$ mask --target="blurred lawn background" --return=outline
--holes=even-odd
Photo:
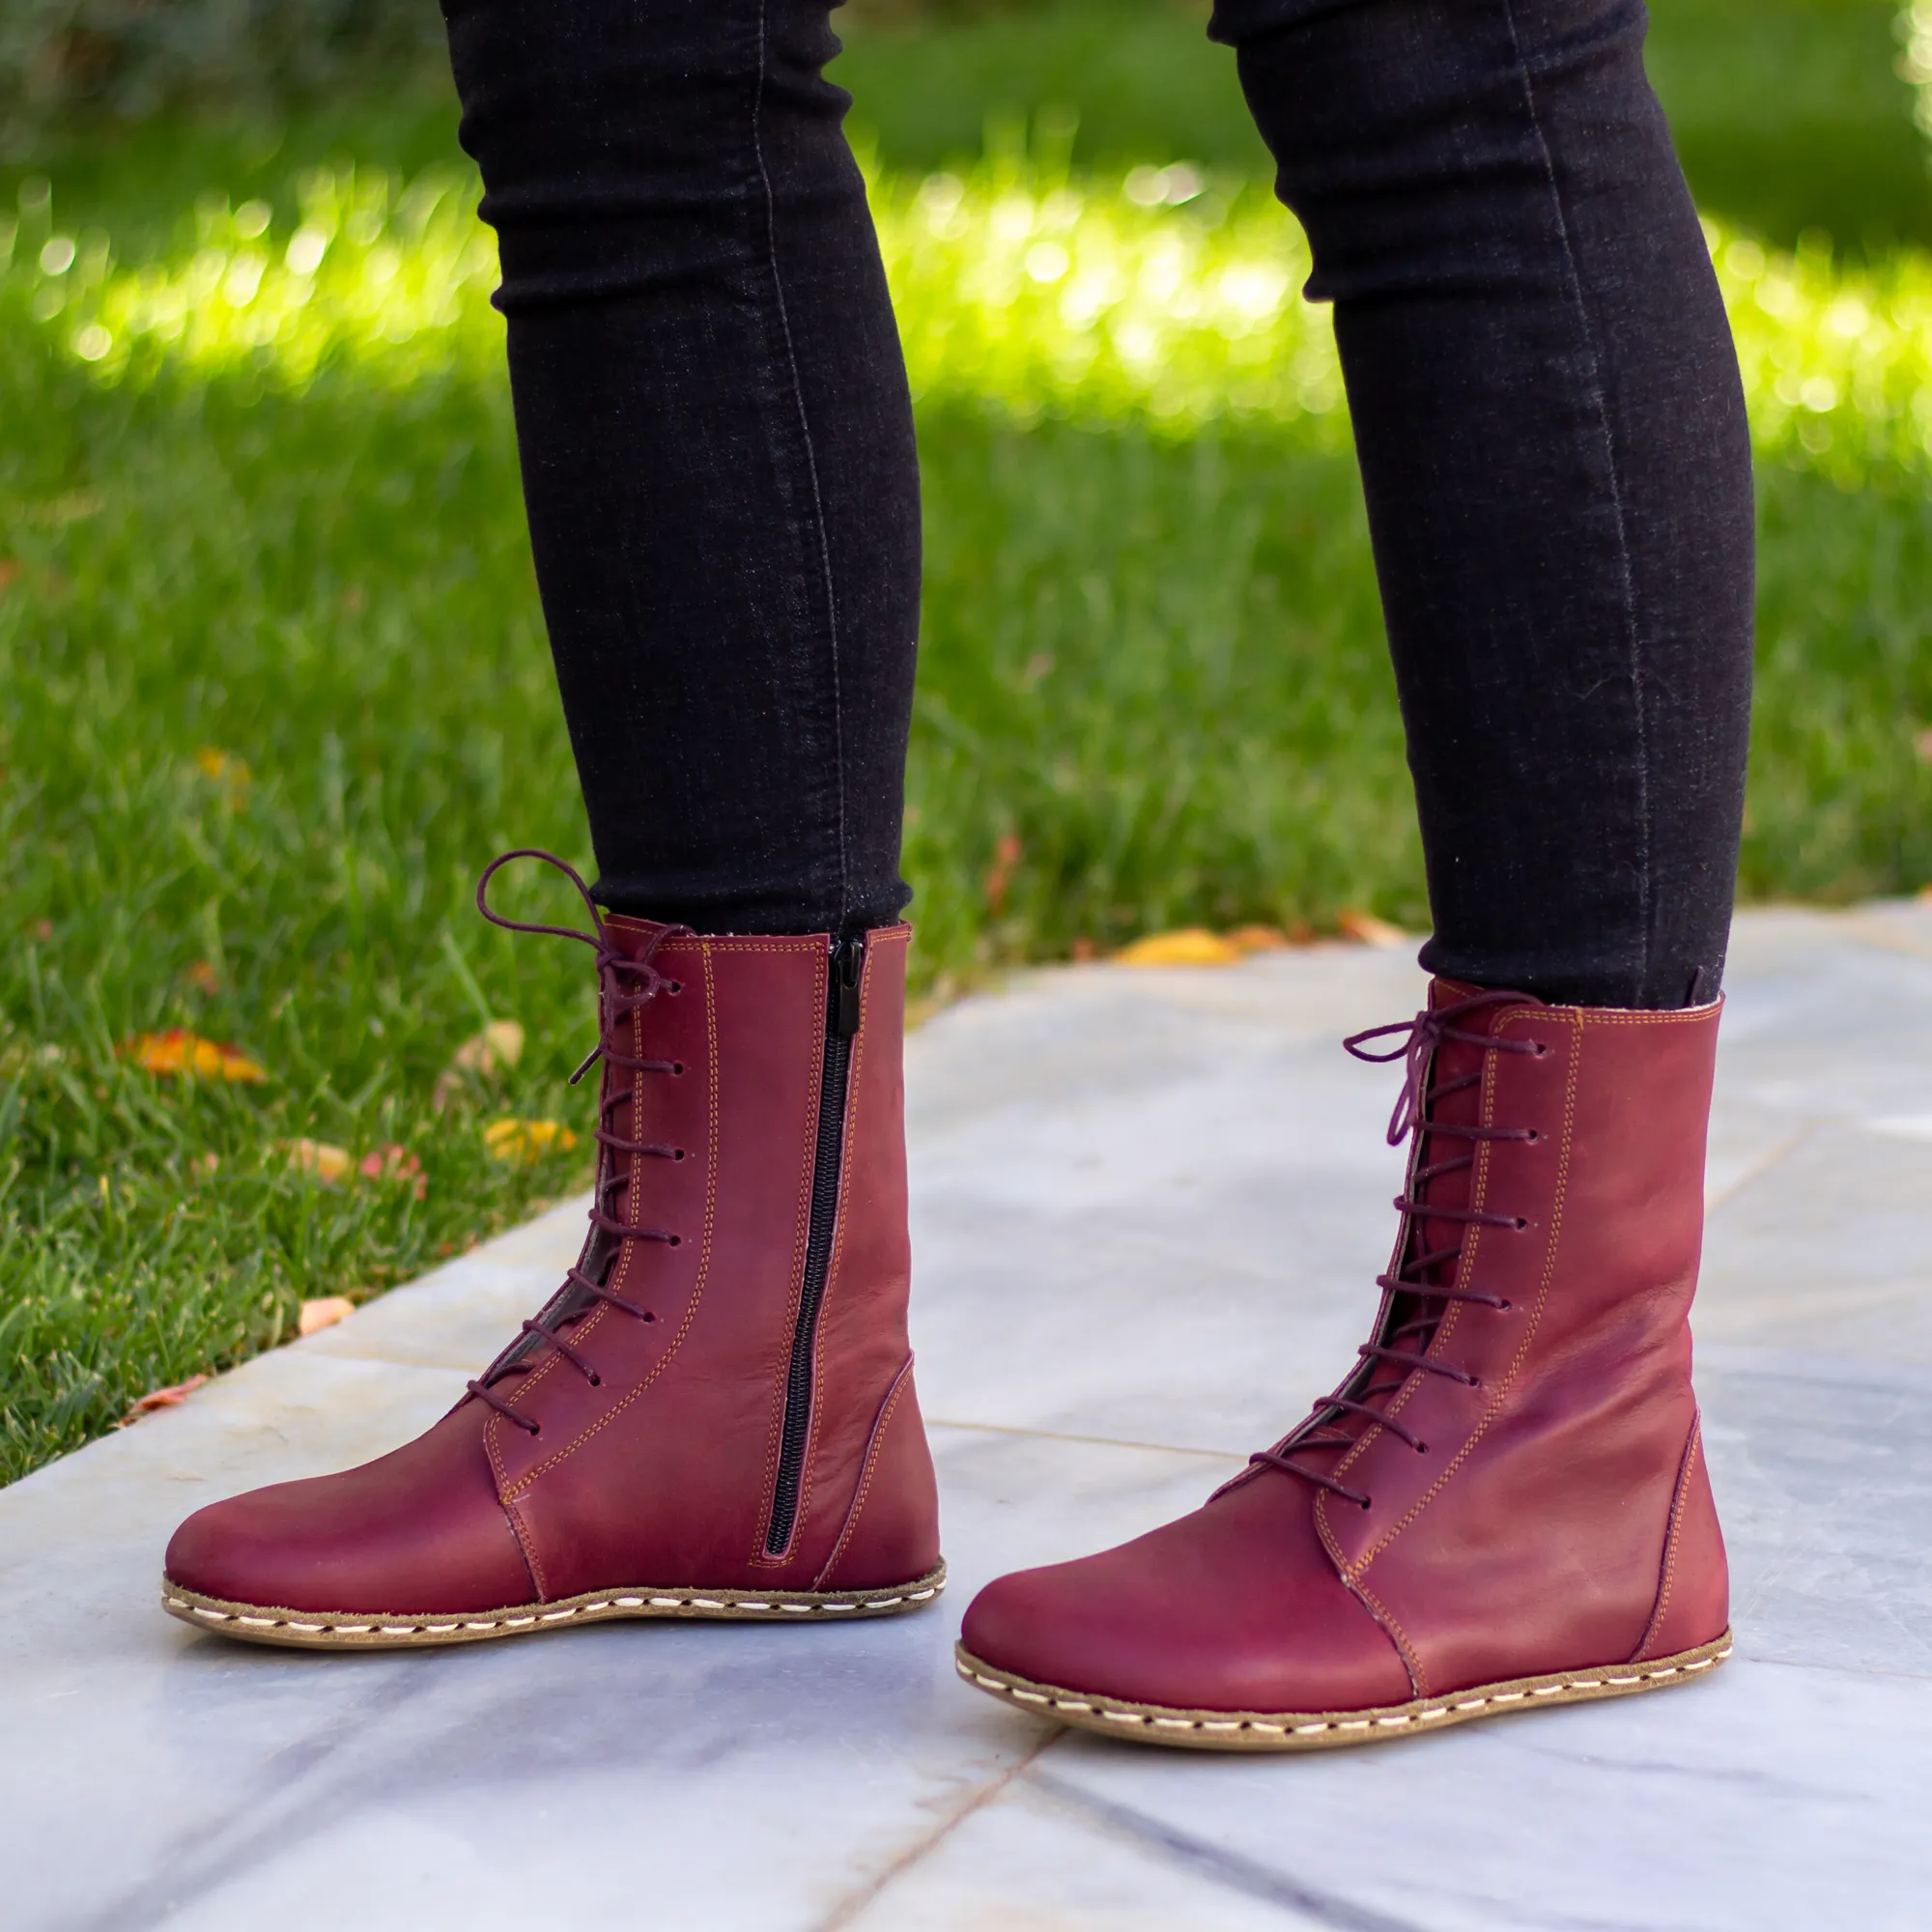
[[[583,1148],[485,1134],[500,1119],[588,1122],[561,1082],[587,1043],[592,1007],[576,950],[493,932],[470,910],[474,874],[497,849],[530,841],[589,859],[527,559],[492,281],[430,9],[329,0],[21,0],[0,24],[0,1479],[99,1433],[141,1394],[286,1339],[302,1297],[378,1293],[583,1179]],[[840,15],[851,90],[919,400],[929,564],[907,841],[922,990],[939,998],[1006,962],[1082,954],[1186,922],[1323,932],[1349,908],[1427,926],[1411,804],[1326,316],[1296,298],[1306,257],[1199,9],[1168,0],[878,1]],[[1760,694],[1744,873],[1747,895],[1846,899],[1932,882],[1932,194],[1911,83],[1932,42],[1885,0],[1658,0],[1651,49],[1737,326],[1761,464]],[[151,1072],[121,1049],[169,1028],[236,1046],[265,1076],[245,1082]],[[462,1043],[506,1018],[528,1038],[515,1065]],[[504,881],[512,907],[563,911],[537,884]]]

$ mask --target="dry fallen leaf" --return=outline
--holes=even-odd
[[[181,1405],[188,1395],[206,1384],[209,1378],[205,1374],[196,1374],[181,1383],[152,1390],[138,1399],[116,1426],[124,1428],[152,1412]]]
[[[197,991],[209,996],[217,995],[221,990],[221,983],[217,970],[211,962],[205,959],[195,960],[186,970],[184,977]]]
[[[203,746],[194,753],[194,763],[205,776],[215,782],[224,784],[233,792],[244,791],[252,781],[252,774],[246,762],[213,746]]]
[[[148,1071],[160,1075],[216,1078],[230,1082],[259,1084],[269,1078],[265,1069],[232,1045],[210,1040],[184,1029],[176,1028],[157,1033],[140,1035],[123,1043],[117,1051]]]
[[[302,1300],[298,1308],[298,1335],[305,1337],[336,1324],[355,1312],[355,1304],[348,1296],[332,1295]]]
[[[1278,927],[1266,924],[1251,923],[1235,928],[1226,934],[1227,942],[1244,954],[1249,953],[1284,950],[1291,944],[1290,936]]]
[[[363,1178],[372,1180],[386,1180],[409,1184],[415,1199],[422,1200],[426,1197],[427,1183],[420,1160],[399,1144],[386,1144],[366,1153],[356,1165],[356,1171]]]
[[[993,861],[984,878],[983,887],[988,911],[996,915],[1002,911],[1015,872],[1023,855],[1023,846],[1018,837],[1009,832],[997,841]]]
[[[492,1020],[483,1030],[463,1042],[456,1050],[448,1066],[440,1074],[433,1090],[432,1103],[437,1111],[442,1111],[463,1086],[466,1075],[489,1075],[519,1063],[526,1040],[524,1027],[514,1019]]]
[[[311,1175],[324,1185],[335,1185],[352,1175],[354,1168],[353,1156],[346,1149],[302,1137],[284,1143],[288,1166],[293,1170]]]
[[[1217,966],[1236,963],[1243,954],[1232,942],[1203,927],[1189,927],[1150,935],[1134,942],[1115,955],[1116,963],[1133,967]]]
[[[568,1151],[577,1145],[577,1135],[554,1120],[503,1117],[485,1126],[483,1137],[486,1151],[494,1158],[508,1163],[532,1164],[550,1151]]]
[[[1357,909],[1345,909],[1337,915],[1337,927],[1346,936],[1363,945],[1385,949],[1404,948],[1409,944],[1409,936],[1400,928],[1368,912]]]
[[[526,1037],[523,1026],[514,1019],[492,1020],[480,1033],[464,1041],[453,1056],[452,1065],[465,1071],[490,1072],[501,1067],[513,1067],[520,1062]]]

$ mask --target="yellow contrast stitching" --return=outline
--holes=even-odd
[[[1243,1731],[1278,1738],[1396,1729],[1492,1708],[1507,1708],[1571,1692],[1615,1691],[1700,1673],[1729,1659],[1735,1646],[1727,1641],[1720,1650],[1684,1663],[1661,1663],[1615,1674],[1600,1667],[1599,1674],[1561,1673],[1555,1682],[1464,1697],[1449,1692],[1439,1698],[1419,1700],[1428,1708],[1367,1713],[1353,1717],[1297,1719],[1295,1714],[1283,1714],[1277,1720],[1259,1717],[1183,1718],[1157,1707],[1118,1703],[1103,1696],[1061,1697],[1048,1692],[1024,1690],[1003,1677],[988,1675],[955,1657],[955,1670],[964,1680],[1018,1703],[1167,1730],[1190,1730],[1222,1734]]]
[[[653,1385],[677,1353],[696,1319],[706,1287],[713,1247],[719,1157],[719,1061],[717,1042],[715,985],[708,952],[700,954],[705,993],[707,1037],[707,1169],[703,1232],[696,1278],[683,1320],[665,1350],[643,1378],[565,1446],[526,1472],[502,1498],[506,1505],[539,1478],[601,1432]]]
[[[1683,1519],[1695,1468],[1701,1454],[1701,1417],[1694,1415],[1666,1523],[1662,1576],[1659,1595],[1652,1614],[1633,1657],[1633,1662],[1639,1661],[1662,1626],[1672,1591]]]
[[[215,1607],[186,1596],[163,1594],[163,1606],[211,1624],[232,1623],[250,1630],[287,1629],[304,1635],[365,1636],[401,1639],[459,1632],[502,1634],[562,1623],[581,1616],[592,1621],[639,1611],[689,1608],[754,1617],[774,1613],[821,1615],[917,1606],[943,1592],[947,1580],[942,1577],[914,1590],[903,1586],[888,1595],[872,1592],[809,1593],[803,1598],[780,1598],[728,1590],[714,1596],[689,1590],[682,1593],[607,1592],[593,1600],[580,1599],[560,1605],[537,1604],[475,1616],[468,1613],[388,1620],[376,1613],[354,1623],[322,1616],[267,1615]]]
[[[1360,1574],[1424,1511],[1467,1460],[1502,1407],[1529,1353],[1548,1304],[1558,1251],[1574,1135],[1577,1092],[1579,1081],[1582,1039],[1577,1027],[1566,1081],[1565,1107],[1556,1183],[1553,1194],[1545,1262],[1535,1306],[1523,1336],[1508,1369],[1467,1438],[1425,1492],[1395,1524],[1362,1553],[1351,1576]],[[1511,1009],[1502,1015],[1493,1031],[1498,1037],[1517,1017],[1546,1018],[1552,1012],[1568,1017],[1573,1026],[1578,1009],[1551,1009],[1539,1014],[1533,1009]]]
[[[830,1555],[815,1580],[815,1585],[821,1586],[828,1582],[857,1528],[883,1449],[885,1438],[901,1395],[910,1382],[913,1358],[909,1355],[891,1387],[868,1442],[858,1488],[844,1524]]]

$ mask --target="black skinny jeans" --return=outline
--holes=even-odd
[[[1668,1007],[1714,993],[1722,970],[1741,816],[1750,663],[1752,521],[1747,425],[1731,341],[1698,227],[1642,64],[1640,0],[1219,0],[1211,33],[1236,47],[1245,93],[1314,250],[1310,296],[1332,301],[1418,801],[1435,926],[1422,960],[1438,974],[1592,1005]],[[907,900],[896,867],[918,611],[919,500],[912,421],[896,334],[860,178],[839,128],[847,97],[820,74],[837,44],[820,0],[445,0],[464,126],[500,242],[512,380],[537,571],[608,903],[709,930],[825,930],[888,922]]]

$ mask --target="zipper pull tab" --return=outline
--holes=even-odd
[[[833,983],[833,1031],[837,1037],[851,1038],[859,1033],[861,1021],[861,1001],[860,990],[864,952],[863,935],[834,941],[831,964]]]

